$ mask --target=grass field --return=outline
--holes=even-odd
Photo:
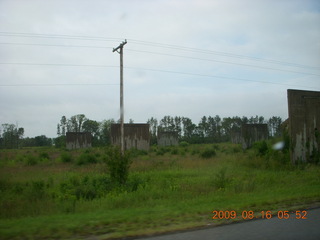
[[[320,202],[320,165],[307,165],[291,166],[288,157],[288,153],[257,147],[244,153],[238,145],[223,143],[224,144],[190,145],[162,148],[152,147],[149,153],[133,151],[129,177],[125,184],[117,184],[111,180],[105,160],[107,152],[106,148],[96,148],[84,150],[68,151],[51,148],[35,148],[0,151],[0,239],[80,239],[95,235],[103,239],[153,234],[163,232],[212,225],[241,220],[241,211],[253,211],[258,216],[261,211],[271,211],[301,209]],[[235,211],[239,215],[234,219],[212,219],[214,210],[224,210]]]

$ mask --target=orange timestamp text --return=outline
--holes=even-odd
[[[287,219],[291,218],[300,219],[307,219],[307,212],[306,210],[300,211],[302,210],[292,211],[273,211],[275,212],[269,211],[270,210],[266,211],[255,212],[251,210],[248,211],[246,210],[239,212],[233,210],[229,211],[228,210],[222,211],[215,210],[211,212],[213,213],[212,219],[232,219],[241,218],[245,220],[256,219],[254,218],[270,219],[274,217],[276,217],[279,219]]]

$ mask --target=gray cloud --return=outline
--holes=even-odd
[[[312,90],[320,90],[319,78],[320,72],[318,67],[320,63],[320,28],[320,7],[317,1],[208,1],[204,0],[196,1],[91,1],[83,0],[79,1],[1,0],[0,5],[0,63],[22,63],[61,64],[66,66],[38,65],[0,65],[0,123],[16,123],[25,128],[26,136],[33,136],[44,134],[54,138],[56,134],[56,126],[62,115],[71,116],[82,112],[88,117],[99,121],[110,118],[119,119],[119,85],[84,85],[88,84],[119,84],[119,54],[112,53],[112,49],[125,39],[129,39],[124,52],[125,104],[125,121],[131,118],[141,123],[152,116],[160,118],[165,115],[177,115],[190,117],[197,123],[203,115],[240,116],[262,115],[266,117],[276,116],[287,117],[286,88],[298,88]],[[40,37],[10,36],[4,32],[47,34]],[[2,86],[9,84],[47,84],[47,86],[14,86],[8,87]],[[283,62],[294,63],[311,67],[288,65]],[[65,86],[52,86],[56,84],[78,84]],[[96,65],[94,66],[68,66],[75,65]],[[86,38],[85,36],[99,37],[101,38]],[[267,62],[261,59],[277,60]],[[15,45],[11,43],[21,43],[25,45]],[[206,51],[196,51],[195,47]],[[271,69],[281,69],[287,71],[277,71]],[[239,79],[245,79],[254,81],[243,81]],[[181,73],[194,73],[191,75]]]

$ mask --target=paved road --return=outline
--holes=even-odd
[[[205,229],[164,235],[146,238],[142,238],[142,240],[216,240],[214,239],[223,240],[239,239],[254,240],[270,239],[293,240],[320,240],[320,208],[307,210],[307,219],[296,219],[295,214],[291,214],[289,219],[279,219],[277,216],[270,219],[261,219],[252,221],[248,221]]]

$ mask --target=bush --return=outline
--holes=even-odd
[[[174,147],[171,149],[171,154],[173,155],[177,155],[179,151],[178,152],[178,148]]]
[[[62,162],[67,163],[72,162],[72,157],[70,153],[66,152],[62,152],[60,156]]]
[[[106,163],[109,170],[111,180],[114,182],[121,184],[125,184],[128,178],[129,172],[129,168],[132,161],[131,161],[129,156],[129,152],[125,152],[125,153],[126,154],[122,155],[120,150],[119,147],[111,147],[107,150],[107,154]]]
[[[265,156],[268,152],[268,146],[266,142],[267,141],[259,141],[261,142],[256,142],[254,145],[254,149],[258,150],[257,151],[257,155],[261,156]]]
[[[28,166],[33,166],[37,164],[38,163],[38,159],[34,156],[32,155],[28,155],[25,160],[25,164]]]
[[[203,150],[200,155],[202,158],[210,158],[215,156],[216,155],[216,151],[213,149],[208,148],[208,149]]]
[[[96,156],[92,154],[85,152],[86,153],[82,153],[77,159],[76,165],[77,163],[77,165],[94,164],[98,162]]]
[[[219,172],[215,175],[213,180],[213,184],[216,189],[225,189],[226,187],[231,181],[230,179],[226,177],[226,170],[228,169],[224,168],[221,168]]]
[[[185,141],[181,141],[183,142],[180,142],[180,146],[183,147],[188,147],[189,145],[189,143]]]

